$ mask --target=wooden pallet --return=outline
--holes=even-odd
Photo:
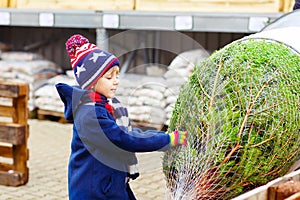
[[[27,142],[29,134],[29,127],[27,122],[28,116],[28,110],[27,106],[28,98],[28,84],[22,83],[4,82],[0,82],[0,96],[6,98],[12,99],[12,106],[0,105],[0,112],[1,120],[4,119],[0,123],[0,157],[9,159],[10,161],[12,158],[12,163],[6,162],[0,162],[0,184],[8,186],[17,186],[25,184],[28,182],[29,170],[27,166],[27,161],[29,157],[29,151],[27,147]]]
[[[300,170],[298,170],[290,173],[282,177],[280,177],[262,186],[250,191],[235,198],[232,199],[235,200],[276,200],[280,199],[291,200],[299,200],[299,190],[294,193],[292,192],[294,191],[290,190],[290,194],[287,194],[285,199],[278,197],[283,195],[278,193],[278,188],[288,184],[290,187],[294,184],[300,185]]]
[[[37,109],[37,119],[42,120],[47,120],[56,121],[60,123],[67,123],[69,122],[65,119],[64,114],[64,113],[54,111],[39,109]]]

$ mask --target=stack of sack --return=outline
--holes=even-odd
[[[64,105],[60,98],[55,86],[58,83],[65,83],[69,85],[78,85],[75,78],[72,70],[66,72],[66,74],[61,74],[56,76],[49,79],[46,84],[35,91],[34,95],[36,108],[42,110],[55,112],[62,113],[64,112]]]
[[[41,87],[46,84],[48,79],[57,75],[61,73],[61,69],[54,63],[50,61],[44,59],[41,55],[33,53],[25,52],[17,52],[11,51],[13,52],[2,52],[0,56],[0,80],[29,83],[29,96],[28,107],[30,111],[35,110],[34,96],[34,92]]]
[[[176,57],[174,59],[168,67],[168,69],[164,75],[163,77],[165,78],[167,88],[164,93],[166,106],[165,109],[166,118],[165,125],[169,125],[170,120],[175,104],[176,101],[179,94],[180,88],[192,73],[194,67],[199,65],[203,60],[209,56],[209,55],[205,50],[201,49],[197,49],[195,50],[187,51],[180,54]]]
[[[165,113],[164,109],[166,105],[164,95],[166,88],[165,80],[161,77],[150,76],[138,74],[125,73],[120,76],[120,80],[116,95],[116,96],[122,104],[122,105],[127,107],[130,119],[134,122],[143,123],[147,126],[154,126],[156,127],[163,126],[166,119]]]

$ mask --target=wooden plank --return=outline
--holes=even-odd
[[[288,181],[300,181],[300,170],[298,170],[293,172],[292,172],[282,177],[280,177],[264,185],[254,189],[239,196],[232,199],[233,200],[276,200],[274,199],[275,197],[274,190],[270,189],[270,188],[278,185]]]
[[[284,200],[300,200],[300,192],[299,192],[297,193],[296,193],[289,197]]]
[[[28,86],[27,88],[23,88],[24,91],[27,95],[18,97],[18,98],[13,99],[13,106],[16,110],[16,112],[13,118],[13,122],[24,126],[25,128],[24,133],[23,131],[24,141],[22,144],[16,145],[13,146],[13,157],[14,169],[21,172],[25,172],[23,177],[26,181],[27,183],[28,178],[29,170],[27,166],[27,161],[29,157],[27,146],[27,139],[29,136],[29,127],[27,123],[28,115],[27,102],[28,98]]]
[[[16,8],[17,2],[17,0],[8,0],[8,7],[12,8]]]
[[[26,183],[28,180],[29,170],[27,166],[27,161],[29,158],[29,152],[27,148],[27,144],[24,144],[20,145],[14,145],[13,148],[13,159],[14,169],[16,170],[24,173],[23,175],[23,179],[27,181],[25,181]]]
[[[15,113],[15,109],[13,107],[9,106],[4,106],[0,105],[0,116],[9,117],[13,117],[14,113]]]
[[[38,109],[37,112],[37,118],[41,120],[52,120],[56,121],[60,123],[69,123],[68,120],[65,119],[64,114],[65,113],[59,112],[46,110],[40,109]]]
[[[18,83],[19,89],[19,95],[18,93],[19,97],[20,97],[26,96],[26,101],[27,101],[29,97],[28,95],[29,91],[29,87],[28,83]]]
[[[287,180],[279,184],[274,185],[269,188],[269,199],[285,199],[298,192],[300,192],[300,182],[298,181],[287,181]]]
[[[19,8],[27,8],[48,9],[78,9],[82,10],[86,9],[91,10],[133,10],[134,8],[134,0],[121,0],[123,1],[115,0],[108,0],[110,1],[104,0],[85,0],[83,4],[82,1],[76,0],[42,0],[44,1],[36,0],[17,0],[17,4],[16,7]]]
[[[27,121],[29,114],[28,108],[27,105],[27,96],[20,96],[22,97],[14,98],[13,101],[13,106],[15,110],[13,117],[13,122],[16,123],[24,125],[27,125]]]
[[[0,172],[0,183],[1,185],[12,186],[17,186],[25,184],[28,180],[26,179],[26,175],[24,173],[12,170],[11,170],[7,172],[1,171]]]
[[[3,8],[4,6],[4,8],[8,7],[8,0],[1,0],[0,3],[0,7]]]
[[[235,0],[136,0],[136,10],[147,11],[185,11],[192,12],[190,11],[199,12],[278,12],[283,11],[283,2],[286,0],[258,0],[254,1],[246,0],[241,1]]]
[[[15,98],[16,98],[20,96],[26,95],[28,91],[28,85],[25,83],[16,83],[4,81],[0,81],[0,96],[4,97]]]
[[[18,93],[19,95],[19,89],[18,85],[13,85],[6,82],[0,82],[0,93],[2,97],[8,97],[15,98],[19,96]]]
[[[24,144],[25,142],[26,136],[25,138],[26,127],[25,125],[10,123],[0,123],[0,141],[10,143],[16,145]]]
[[[64,113],[53,111],[46,110],[40,109],[37,110],[38,115],[49,115],[59,117],[64,117]]]
[[[283,5],[282,4],[283,10],[282,8],[283,12],[291,12],[293,9],[294,3],[295,5],[295,0],[284,0]]]
[[[11,157],[14,164],[0,163],[0,184],[5,185],[16,186],[24,184],[28,182],[28,178],[29,170],[27,166],[27,161],[29,157],[29,152],[27,148],[27,139],[29,135],[29,128],[27,122],[28,116],[28,112],[27,103],[28,99],[29,87],[27,83],[3,82],[2,80],[0,83],[0,96],[12,99],[12,108],[2,105],[1,107],[0,115],[1,113],[5,116],[11,114],[12,122],[0,122],[0,142],[10,143],[11,147],[3,146],[0,148],[2,157]],[[7,112],[8,114],[3,113]]]
[[[1,157],[12,158],[12,147],[6,146],[0,146],[0,155]]]
[[[13,170],[14,169],[12,164],[11,164],[0,162],[0,171],[6,171]]]

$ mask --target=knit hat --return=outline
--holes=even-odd
[[[119,62],[117,57],[108,52],[99,49],[95,44],[89,43],[88,39],[81,35],[77,34],[72,36],[67,40],[66,45],[66,49],[71,59],[71,63],[76,79],[78,83],[82,89],[89,89],[97,82],[99,78],[113,66],[120,66]]]

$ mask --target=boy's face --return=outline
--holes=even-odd
[[[117,87],[119,83],[118,77],[119,75],[119,68],[118,66],[114,66],[109,70],[98,80],[94,86],[95,93],[96,92],[97,92],[103,95],[108,98],[111,98],[115,96],[115,94]]]

